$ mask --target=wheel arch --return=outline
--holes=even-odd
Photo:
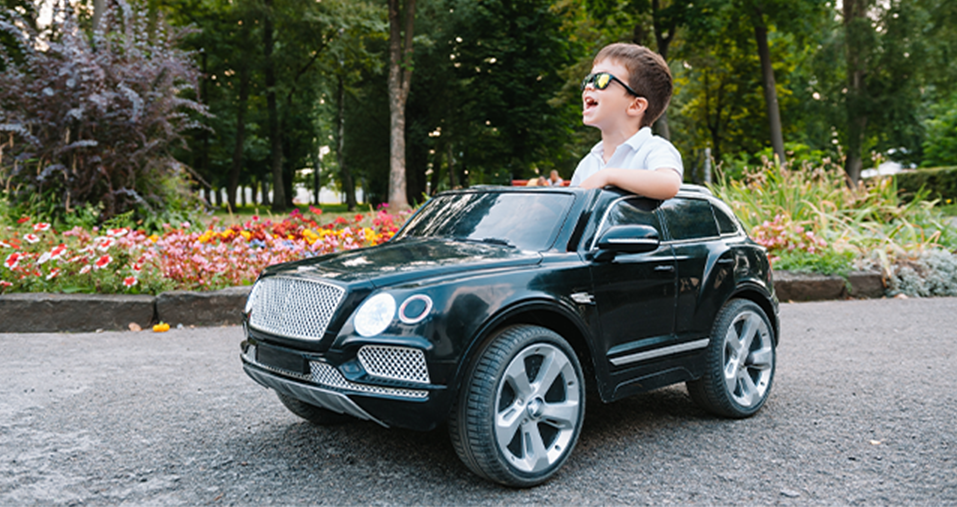
[[[532,299],[519,302],[504,309],[489,319],[475,334],[468,348],[462,356],[455,374],[453,382],[455,397],[459,393],[468,371],[477,355],[498,331],[509,326],[525,324],[538,326],[554,331],[567,341],[575,352],[583,371],[588,391],[597,390],[597,378],[593,352],[586,337],[588,330],[575,313],[561,303],[545,299]]]

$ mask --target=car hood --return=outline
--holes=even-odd
[[[342,252],[291,263],[273,266],[267,269],[269,274],[327,279],[343,283],[368,282],[378,287],[417,282],[426,279],[453,275],[468,271],[512,268],[537,264],[541,259],[541,254],[498,245],[437,239],[390,242],[369,248]]]

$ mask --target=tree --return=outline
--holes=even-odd
[[[403,7],[400,0],[388,0],[389,18],[389,76],[388,80],[390,115],[390,132],[391,138],[390,151],[389,196],[389,208],[396,211],[408,209],[409,205],[406,193],[406,176],[405,161],[406,151],[405,129],[406,125],[405,108],[411,84],[415,6],[416,0],[405,0]]]

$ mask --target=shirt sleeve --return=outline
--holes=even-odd
[[[677,149],[667,140],[658,138],[654,147],[648,155],[646,159],[646,167],[651,170],[655,170],[663,168],[670,168],[676,170],[679,176],[683,178],[683,164],[681,156]]]

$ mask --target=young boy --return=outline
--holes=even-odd
[[[672,94],[672,78],[669,68],[661,56],[642,46],[624,43],[615,43],[603,48],[594,59],[591,73],[582,82],[583,124],[600,128],[602,140],[579,162],[570,184],[588,188],[600,188],[610,185],[651,198],[664,200],[676,195],[682,182],[683,166],[680,154],[670,142],[652,134],[650,127],[666,109]]]

